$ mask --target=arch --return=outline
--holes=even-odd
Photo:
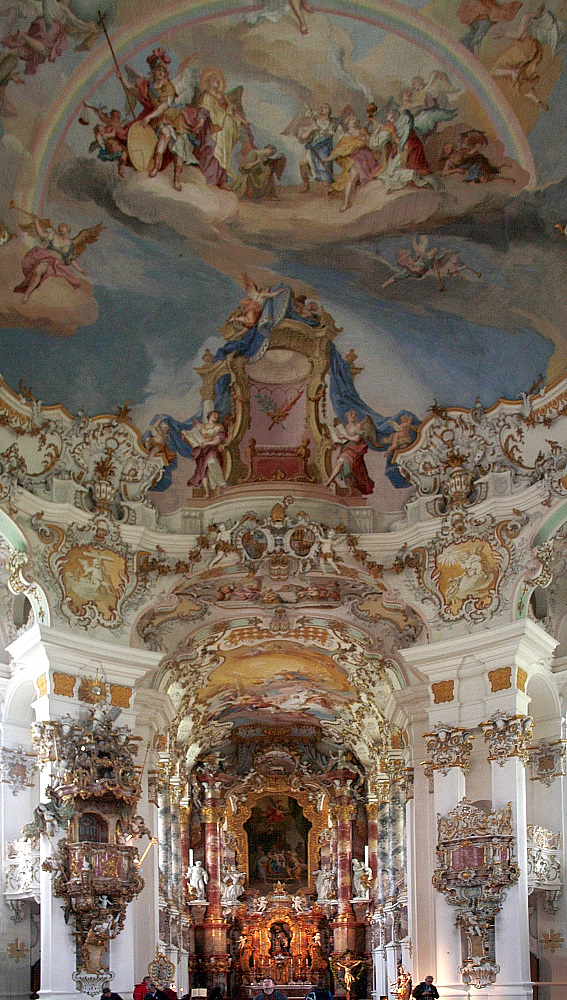
[[[16,726],[20,729],[29,729],[35,720],[35,715],[32,704],[37,700],[37,690],[32,680],[28,678],[20,681],[16,678],[7,693],[4,708],[3,724]]]
[[[531,543],[533,548],[552,538],[567,521],[567,501],[550,514],[539,528]]]
[[[23,574],[23,570],[29,559],[29,547],[24,534],[10,517],[0,510],[0,537],[4,538],[8,549],[8,558],[6,559],[7,585],[11,593],[17,597],[21,596],[28,599],[34,612],[35,621],[43,625],[50,625],[50,612],[48,602],[44,591],[38,583],[26,580]]]
[[[531,676],[526,685],[526,694],[531,699],[529,712],[537,726],[537,738],[553,736],[555,739],[560,737],[560,725],[561,711],[559,697],[552,683],[539,672]],[[553,725],[555,732],[548,731]]]

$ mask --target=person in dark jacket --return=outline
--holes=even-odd
[[[169,1000],[168,995],[165,991],[161,990],[157,985],[151,984],[148,990],[145,995],[144,1000]]]
[[[288,1000],[285,994],[284,994],[279,991],[275,990],[275,984],[273,979],[269,978],[265,978],[262,983],[262,989],[255,999],[256,1000]]]
[[[436,1000],[440,997],[437,989],[433,984],[433,976],[430,975],[425,977],[424,981],[418,984],[414,989],[412,995],[417,1000]]]
[[[105,985],[102,990],[101,996],[101,1000],[122,1000],[122,998],[118,993],[112,992],[109,986]]]

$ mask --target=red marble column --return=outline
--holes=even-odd
[[[204,825],[205,853],[205,866],[209,875],[207,890],[208,906],[203,924],[204,938],[204,967],[208,972],[212,985],[221,985],[226,992],[229,958],[227,951],[227,925],[222,916],[221,903],[222,856],[221,843],[221,825],[224,819],[224,811],[212,796],[207,796],[206,803],[202,810]]]
[[[205,865],[209,875],[207,894],[209,904],[207,918],[220,917],[221,911],[221,893],[222,861],[220,837],[220,825],[224,815],[222,809],[215,805],[211,804],[211,800],[207,798],[207,804],[201,809],[204,821]]]
[[[350,901],[352,896],[352,844],[351,825],[356,806],[344,796],[332,808],[332,818],[336,824],[337,834],[337,885],[338,913],[336,918],[333,922],[334,940],[334,950],[337,955],[343,952],[348,948],[354,950],[356,921]]]

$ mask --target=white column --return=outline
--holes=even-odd
[[[41,974],[41,986],[39,996],[48,1000],[76,1000],[77,994],[72,976],[77,967],[75,941],[71,934],[72,926],[65,924],[62,906],[63,900],[53,896],[53,885],[54,875],[40,868]],[[45,835],[40,838],[41,864],[54,856],[50,840]],[[45,771],[41,775],[41,799],[46,800],[45,790],[51,778]],[[54,844],[64,835],[64,831],[58,829],[51,839]]]
[[[99,675],[104,680],[108,700],[122,708],[119,724],[135,728],[137,713],[133,706],[133,693],[136,683],[160,662],[161,655],[114,644],[100,639],[59,631],[50,627],[34,625],[7,648],[12,658],[10,688],[6,699],[17,700],[19,691],[26,691],[33,681],[42,693],[33,704],[37,721],[56,720],[68,715],[75,716],[86,707],[78,701],[77,694],[81,678]],[[53,897],[53,875],[41,870],[40,880],[41,912],[41,983],[40,996],[49,1000],[77,1000],[78,995],[72,975],[77,965],[73,920],[65,924],[62,907],[63,899]],[[120,982],[123,995],[131,992],[134,979],[135,923],[132,915],[127,911],[123,941],[118,938],[110,944],[110,970],[117,974],[116,983]],[[41,839],[41,861],[53,855],[50,841],[44,835]],[[41,798],[46,799],[45,790],[51,781],[47,768],[41,775]],[[68,683],[63,686],[64,694],[55,694],[58,679],[55,674],[64,675]],[[164,696],[155,693],[153,710],[157,716]],[[154,877],[152,871],[152,899],[157,901],[157,870]],[[66,832],[58,829],[51,838],[55,846]],[[155,942],[151,940],[151,951],[142,974],[147,971],[147,963],[155,954]]]
[[[501,766],[497,761],[491,761],[492,781],[492,806],[494,810],[512,804],[513,827],[516,843],[516,857],[520,870],[519,880],[508,889],[502,908],[495,918],[495,943],[496,961],[501,968],[495,986],[490,990],[494,997],[505,997],[511,1000],[531,1000],[533,995],[530,975],[527,876],[527,829],[525,768],[523,762],[517,757],[508,758]]]
[[[457,910],[446,902],[445,895],[435,893],[436,954],[437,958],[436,983],[442,997],[463,996],[466,991],[459,972],[459,967],[463,961],[460,929],[456,924]],[[445,816],[453,810],[465,795],[465,777],[461,768],[451,767],[445,776],[440,770],[434,773],[434,804],[437,817]]]

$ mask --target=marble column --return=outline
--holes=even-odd
[[[370,869],[375,880],[377,876],[378,854],[378,817],[379,803],[377,799],[373,798],[368,801],[366,806],[367,820],[368,861]]]
[[[381,785],[378,794],[378,813],[377,817],[378,831],[377,872],[377,886],[376,897],[378,902],[386,902],[388,895],[388,848],[389,836],[388,832],[389,824],[389,794],[387,785]]]
[[[190,852],[190,810],[183,802],[180,806],[180,842],[181,860],[182,892],[182,902],[187,898],[187,878],[186,873],[189,866]]]
[[[334,952],[340,954],[348,948],[354,950],[355,944],[355,930],[356,922],[351,903],[352,891],[352,835],[351,826],[356,807],[350,800],[350,790],[347,795],[341,796],[333,806],[331,811],[333,820],[336,826],[337,836],[337,886],[338,914],[333,922],[334,942]]]
[[[171,820],[171,897],[179,906],[182,901],[182,869],[181,836],[180,810],[179,799],[179,790],[178,786],[170,783]]]
[[[214,955],[214,962],[210,963],[211,973],[214,978],[214,984],[222,984],[226,990],[226,974],[228,970],[227,941],[227,925],[222,916],[221,901],[222,860],[221,825],[224,820],[224,810],[213,796],[207,793],[206,802],[202,809],[202,816],[204,821],[205,857],[209,880],[207,892],[208,906],[205,919],[203,923],[205,956],[211,959]]]
[[[171,889],[172,881],[172,868],[171,813],[170,792],[168,779],[164,777],[160,782],[158,789],[158,847],[159,869],[165,881],[169,895]]]
[[[404,844],[404,807],[401,782],[395,781],[390,784],[389,797],[388,849],[388,884],[389,896],[392,901],[398,894],[400,876],[403,872]]]

